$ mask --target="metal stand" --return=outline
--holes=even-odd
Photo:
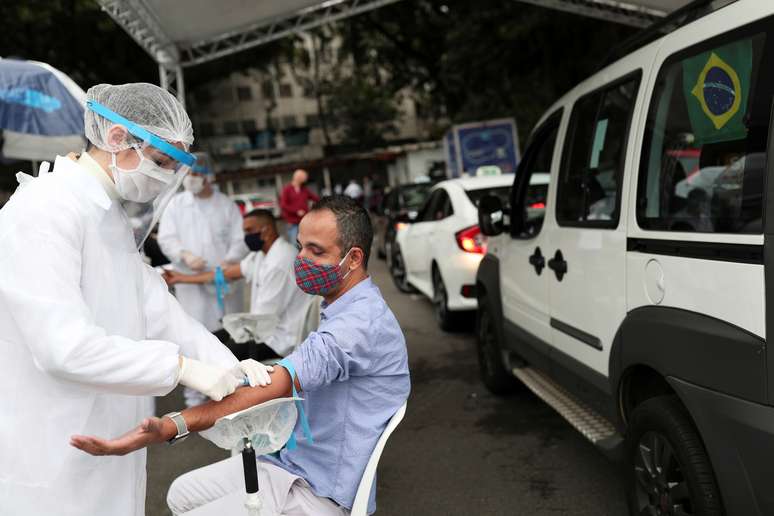
[[[244,448],[242,452],[245,485],[247,494],[245,504],[249,516],[261,516],[262,503],[258,494],[259,488],[257,474],[257,464],[255,452],[249,439],[244,438]]]

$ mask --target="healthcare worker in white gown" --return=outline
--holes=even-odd
[[[189,273],[214,270],[218,266],[238,263],[250,252],[244,242],[242,227],[242,217],[236,204],[213,186],[214,176],[213,165],[207,153],[195,153],[197,163],[183,181],[184,191],[172,197],[160,220],[157,240],[163,252],[170,260],[178,272]],[[223,329],[221,319],[226,314],[243,312],[243,281],[236,281],[229,284],[228,294],[223,295],[223,307],[219,304],[214,283],[202,284],[183,284],[175,286],[175,294],[183,309],[213,333]],[[189,407],[201,404],[206,399],[193,389],[185,388],[184,393],[186,403]],[[227,338],[227,334],[218,333],[221,339]]]
[[[161,249],[179,271],[188,274],[212,269],[225,263],[238,264],[250,251],[243,242],[242,217],[238,208],[234,202],[214,187],[214,171],[208,155],[196,152],[197,162],[193,170],[183,181],[184,191],[173,196],[160,221],[158,239]],[[217,302],[216,291],[213,284],[201,285],[186,284],[176,286],[176,297],[187,313],[199,321],[212,332],[222,329],[221,320],[224,314]],[[236,282],[229,285],[229,293],[224,297],[225,313],[243,312],[242,282]]]
[[[118,86],[98,85],[88,90],[84,129],[91,146],[79,157],[57,157],[53,172],[23,183],[0,212],[0,440],[0,516],[143,516],[145,500],[145,451],[121,457],[92,457],[70,446],[71,434],[118,435],[144,417],[147,397],[166,395],[180,382],[217,400],[233,392],[246,376],[255,384],[266,374],[261,364],[238,361],[212,334],[183,311],[158,274],[141,260],[125,207],[130,200],[137,206],[155,206],[168,189],[177,187],[187,165],[193,165],[193,156],[186,152],[193,139],[190,120],[181,105],[167,92],[151,84],[130,84]]]

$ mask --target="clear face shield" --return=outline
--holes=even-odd
[[[184,179],[196,162],[196,156],[168,142],[95,101],[88,101],[86,107],[114,123],[125,127],[129,133],[142,142],[131,147],[138,155],[137,165],[131,169],[120,168],[116,162],[116,153],[112,153],[112,162],[110,166],[116,188],[121,198],[121,203],[129,219],[138,249],[141,249],[145,241],[158,222],[161,215],[171,199],[179,189]]]

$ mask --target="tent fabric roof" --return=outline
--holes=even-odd
[[[304,30],[386,5],[399,0],[219,0],[215,2],[211,0],[99,0],[104,10],[120,25],[160,64],[192,66],[277,39]],[[690,0],[518,0],[524,2],[638,26],[646,26],[674,10],[688,4]]]

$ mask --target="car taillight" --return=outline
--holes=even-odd
[[[462,230],[456,233],[455,237],[459,247],[466,252],[480,254],[486,254],[486,237],[482,234],[478,225],[476,225]]]
[[[530,205],[529,204],[529,208],[536,209],[545,209],[546,206],[544,202],[536,202]]]
[[[399,232],[404,229],[408,226],[408,224],[403,222],[397,222],[394,227],[395,227],[396,232]]]

